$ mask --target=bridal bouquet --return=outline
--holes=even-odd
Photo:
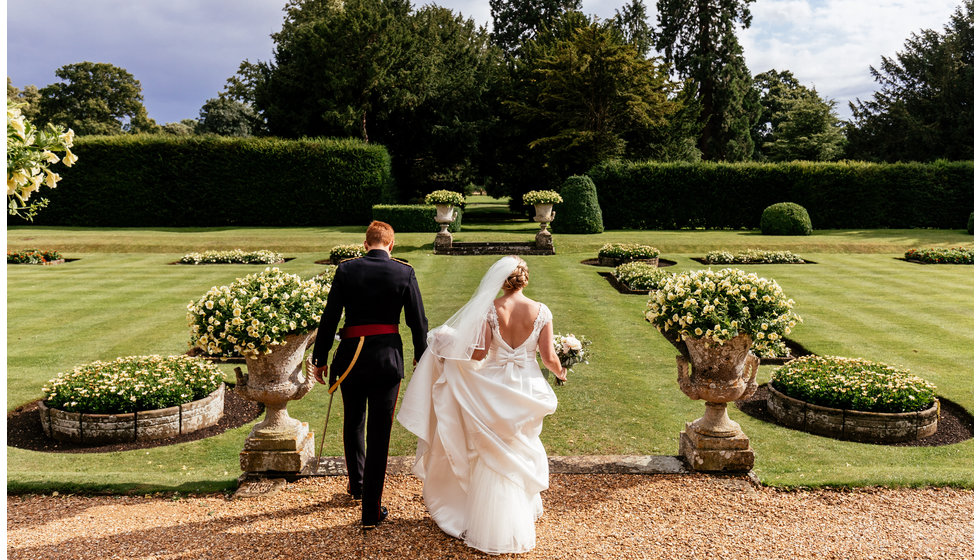
[[[588,363],[587,359],[589,355],[588,346],[592,343],[588,339],[571,334],[559,334],[554,335],[554,344],[555,350],[563,367],[567,368],[569,374],[572,372],[572,367],[579,363]],[[556,385],[563,385],[564,382],[556,377],[555,381]]]

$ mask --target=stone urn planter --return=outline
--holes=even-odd
[[[311,390],[316,381],[312,377],[304,374],[303,357],[308,344],[317,335],[315,330],[307,334],[286,336],[284,344],[272,346],[272,353],[255,356],[246,355],[247,373],[243,375],[240,368],[235,368],[238,383],[235,389],[243,397],[260,402],[265,406],[266,413],[262,421],[255,425],[246,440],[240,459],[242,470],[246,472],[283,472],[298,473],[311,466],[314,455],[313,433],[309,429],[308,424],[290,417],[286,409],[288,401],[301,399]]]
[[[540,224],[540,231],[536,234],[535,241],[536,248],[544,249],[553,247],[553,242],[551,234],[547,228],[549,223],[554,220],[556,213],[552,210],[553,204],[549,203],[547,204],[534,204],[536,216],[532,219]]]
[[[184,404],[161,409],[115,414],[97,414],[73,412],[47,407],[42,400],[38,407],[43,432],[52,439],[87,444],[101,444],[164,439],[193,432],[216,424],[222,418],[224,406],[224,385],[223,382],[215,391],[203,398]]]
[[[451,247],[453,239],[452,235],[448,230],[448,225],[455,221],[457,213],[453,205],[449,204],[436,204],[436,213],[435,220],[439,225],[440,229],[436,236],[435,243],[435,247],[440,248]]]
[[[681,391],[692,399],[705,401],[706,410],[703,417],[687,424],[680,436],[680,451],[693,470],[742,472],[750,470],[754,463],[754,453],[739,425],[727,416],[727,402],[751,397],[758,387],[755,379],[760,359],[751,353],[752,339],[747,333],[719,344],[709,339],[683,338],[682,356],[677,356],[678,382]]]

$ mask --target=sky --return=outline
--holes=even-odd
[[[159,124],[197,117],[203,103],[218,94],[243,60],[271,60],[273,44],[270,35],[281,28],[283,0],[8,0],[6,18],[6,72],[15,86],[35,85],[39,88],[57,81],[54,71],[63,65],[85,61],[110,63],[126,69],[141,82],[147,113]],[[927,28],[940,30],[963,0],[757,0],[750,5],[753,20],[749,29],[738,32],[748,66],[753,75],[770,69],[790,70],[801,83],[838,102],[837,113],[847,120],[851,115],[846,102],[870,97],[877,88],[869,72],[869,66],[880,67],[881,56],[894,57],[912,33]],[[438,0],[434,1],[490,27],[489,0]],[[583,11],[605,19],[628,0],[583,0]],[[656,1],[645,0],[652,25],[656,20]]]

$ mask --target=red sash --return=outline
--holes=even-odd
[[[366,324],[362,325],[346,326],[340,330],[340,336],[342,339],[357,338],[361,337],[385,334],[396,334],[400,331],[397,324]]]

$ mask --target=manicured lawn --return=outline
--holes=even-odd
[[[618,294],[596,273],[604,269],[579,264],[606,242],[640,242],[661,247],[663,258],[678,261],[675,271],[702,267],[690,259],[715,249],[764,248],[795,250],[818,265],[759,265],[742,267],[778,281],[795,302],[804,322],[790,335],[815,353],[868,358],[905,367],[938,385],[940,394],[973,411],[973,266],[923,266],[896,260],[909,247],[972,244],[972,236],[956,230],[876,230],[859,232],[822,231],[811,237],[773,238],[753,232],[681,231],[618,231],[586,236],[555,235],[558,256],[526,257],[532,273],[528,296],[548,303],[555,315],[556,329],[592,337],[595,355],[590,364],[578,367],[570,383],[558,389],[559,411],[547,419],[542,437],[550,454],[677,454],[678,431],[703,412],[703,403],[690,400],[677,389],[674,350],[642,317],[646,298]],[[169,266],[187,251],[207,249],[273,249],[295,259],[279,267],[307,277],[324,269],[313,261],[326,258],[333,244],[361,242],[364,228],[288,228],[125,229],[16,227],[8,229],[8,250],[32,247],[57,250],[78,261],[54,267],[7,266],[7,410],[40,397],[44,381],[80,363],[126,355],[183,353],[187,348],[186,304],[210,288],[263,268],[243,265]],[[757,456],[755,471],[766,484],[812,486],[835,485],[973,485],[973,440],[945,447],[891,447],[842,442],[765,424],[729,406],[730,414],[750,437]],[[239,473],[238,454],[250,425],[215,437],[185,444],[112,454],[48,454],[7,447],[8,489],[13,490],[201,491],[233,487]],[[431,255],[432,234],[398,234],[395,253],[414,264],[431,326],[437,326],[463,304],[495,257],[452,257]],[[466,226],[459,241],[530,239],[538,227],[533,223],[514,221]],[[290,414],[309,423],[320,439],[328,395],[322,386],[289,406]],[[336,399],[324,453],[342,455],[340,436],[341,399]],[[400,426],[393,431],[392,455],[414,454],[414,439]],[[772,367],[762,367],[759,382],[767,380]],[[231,381],[233,366],[223,366]]]

